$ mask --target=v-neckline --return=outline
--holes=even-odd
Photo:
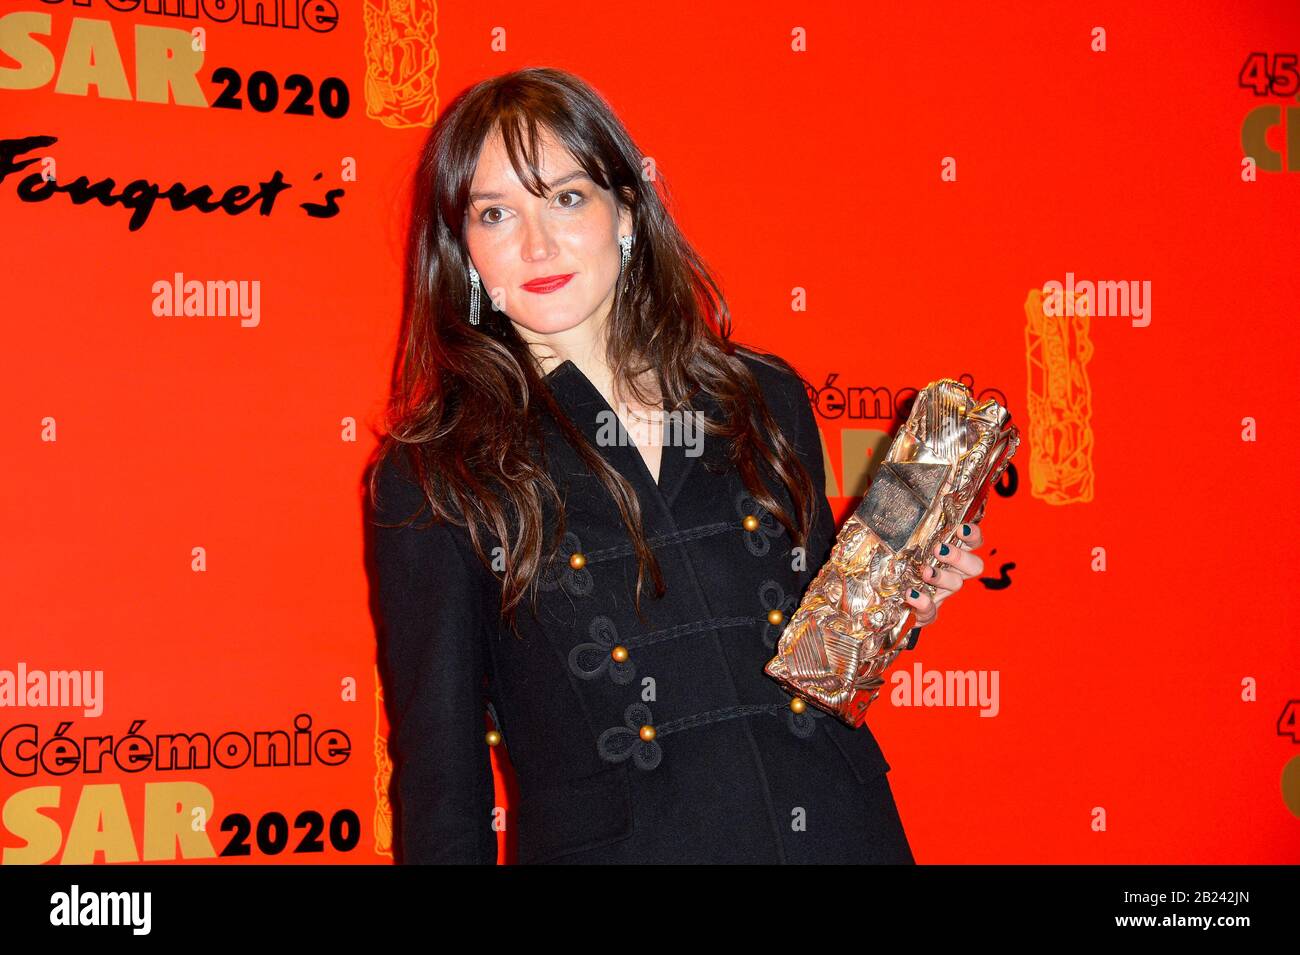
[[[603,393],[596,387],[572,359],[566,359],[544,376],[543,380],[549,384],[563,380],[567,376],[574,376],[572,380],[579,383],[590,399],[594,399],[600,410],[609,411],[618,427],[618,441],[611,449],[597,446],[599,451],[629,451],[635,460],[646,483],[653,488],[670,503],[678,488],[670,483],[674,476],[684,473],[686,460],[685,450],[675,442],[664,442],[664,431],[667,426],[667,418],[661,419],[659,439],[660,457],[657,479],[651,471],[640,449],[627,430],[621,418],[610,405]]]

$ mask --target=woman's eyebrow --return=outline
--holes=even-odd
[[[560,186],[578,179],[592,180],[584,170],[578,169],[562,176],[554,180],[546,187],[547,191],[551,191]],[[497,200],[505,197],[499,192],[472,192],[468,198],[471,203],[482,201]]]

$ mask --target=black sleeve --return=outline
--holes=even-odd
[[[394,842],[400,845],[403,864],[452,863],[496,864],[498,839],[490,823],[495,794],[489,747],[485,739],[485,579],[491,575],[455,538],[460,529],[440,522],[421,530],[432,514],[426,506],[411,527],[388,529],[377,524],[397,524],[418,511],[424,500],[421,490],[388,460],[381,465],[372,529],[383,659],[388,671],[387,682],[396,797]]]
[[[826,493],[826,480],[823,451],[812,404],[804,385],[795,378],[791,397],[795,426],[794,442],[798,453],[812,480],[814,497],[814,524],[809,536],[808,567],[814,577],[829,557],[838,530]]]

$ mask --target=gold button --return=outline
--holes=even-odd
[[[759,520],[753,515],[746,515],[743,521],[743,525],[746,530],[751,532],[757,530],[759,526]]]
[[[796,697],[791,700],[790,707],[791,710],[796,713],[802,713],[805,711],[807,704],[802,698]]]
[[[767,618],[770,624],[776,626],[781,624],[784,619],[784,615],[782,611],[778,609],[773,609],[768,613]]]
[[[656,732],[653,726],[646,724],[641,727],[639,735],[642,740],[649,741],[653,740],[656,736]]]
[[[619,645],[614,647],[611,653],[612,658],[618,662],[625,662],[628,658],[629,654],[627,648],[621,645]]]
[[[494,729],[486,732],[486,741],[489,746],[495,747],[500,743],[502,738],[500,732]]]
[[[575,552],[569,559],[570,566],[574,569],[580,569],[585,565],[586,559],[584,555],[579,552]]]

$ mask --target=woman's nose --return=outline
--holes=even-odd
[[[522,233],[522,247],[521,254],[525,261],[541,261],[549,258],[555,253],[555,246],[548,226],[543,217],[534,215],[525,217]]]

